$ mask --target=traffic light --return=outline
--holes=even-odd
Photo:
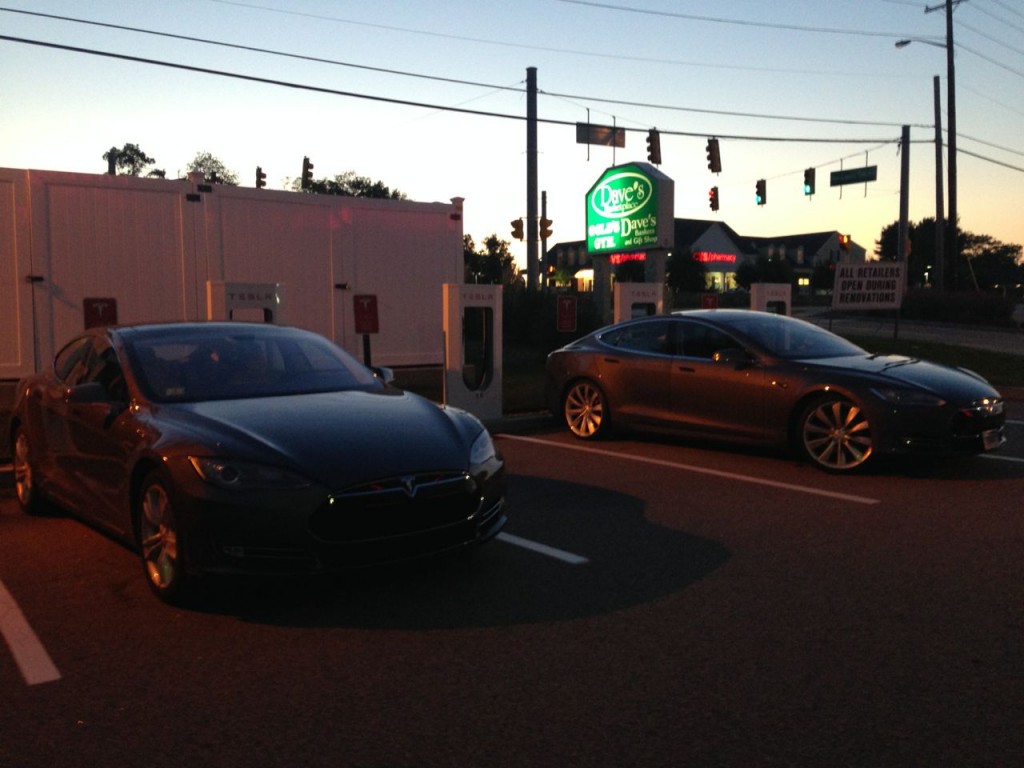
[[[303,158],[302,174],[301,181],[301,189],[308,189],[312,183],[312,173],[313,165],[307,156]]]
[[[266,173],[262,170],[261,166],[257,166],[256,171],[256,189],[263,188],[266,186]]]
[[[541,217],[539,221],[539,235],[542,240],[546,240],[552,233],[551,227],[553,222],[547,218]]]
[[[804,172],[804,179],[803,190],[805,195],[813,195],[815,192],[815,168],[811,167],[806,169]]]
[[[707,142],[707,148],[706,148],[709,170],[714,173],[721,173],[721,164],[719,142],[718,138],[709,138]]]
[[[765,205],[766,201],[766,181],[763,179],[759,179],[756,183],[756,201],[758,205]]]
[[[849,252],[850,249],[851,237],[849,234],[840,234],[839,239],[840,249],[845,252]]]
[[[709,191],[709,203],[711,211],[719,211],[719,188],[716,186],[712,186]]]
[[[520,240],[524,240],[524,226],[522,218],[519,218],[511,221],[512,231],[511,233],[513,238]]]
[[[660,136],[657,129],[649,129],[647,140],[648,152],[648,161],[657,165],[661,165],[661,159]]]

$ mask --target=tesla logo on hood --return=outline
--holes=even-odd
[[[400,479],[401,487],[407,496],[411,498],[415,496],[417,491],[416,476],[405,476]]]

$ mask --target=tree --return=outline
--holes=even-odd
[[[103,159],[108,162],[108,167],[113,167],[119,175],[139,176],[144,168],[155,163],[154,158],[147,156],[136,144],[127,143],[120,149],[113,147],[103,154]]]
[[[692,250],[679,252],[674,251],[667,260],[666,269],[666,277],[669,288],[676,292],[702,292],[706,286],[706,270],[704,265],[693,258]]]
[[[753,262],[745,261],[738,266],[735,277],[737,285],[748,290],[753,283],[777,283],[784,284],[793,282],[793,268],[785,257],[770,257],[762,253]]]
[[[962,256],[968,267],[967,272],[976,289],[986,291],[999,291],[1006,295],[1008,288],[1012,289],[1021,283],[1024,276],[1024,266],[1021,265],[1022,249],[1020,245],[1005,244],[987,235],[976,235],[969,233],[962,233],[960,238]]]
[[[374,181],[367,177],[358,175],[353,171],[348,171],[342,174],[337,175],[332,179],[325,178],[312,180],[309,185],[304,191],[315,194],[328,194],[342,196],[382,199],[404,200],[408,197],[402,192],[396,189],[392,190],[380,181]],[[297,191],[301,190],[301,179],[296,179],[291,182],[292,189]]]
[[[956,285],[951,285],[952,275],[946,275],[947,286],[957,290],[1005,290],[1006,286],[1021,283],[1021,268],[1022,249],[1020,245],[1005,244],[987,235],[977,235],[961,229],[959,233],[960,253],[956,265],[946,265],[947,270],[955,266]],[[909,287],[930,285],[934,277],[934,266],[936,262],[935,218],[926,218],[908,225],[910,249],[906,257]],[[875,256],[882,260],[897,260],[898,254],[907,252],[898,247],[898,223],[892,223],[883,229],[875,248]]]
[[[519,279],[519,270],[515,265],[514,258],[509,249],[509,243],[493,234],[484,239],[484,246],[478,251],[471,236],[464,234],[465,279],[467,283],[501,284],[507,286],[516,284]]]
[[[206,180],[215,183],[233,186],[237,186],[239,182],[237,174],[226,168],[223,162],[209,152],[200,151],[187,166],[187,172],[202,172]]]

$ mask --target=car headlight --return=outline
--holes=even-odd
[[[470,461],[471,465],[476,466],[483,464],[496,456],[496,450],[492,439],[488,431],[485,428],[477,437],[474,441],[470,450]]]
[[[308,480],[294,472],[270,465],[221,458],[199,457],[188,457],[197,474],[205,481],[222,488],[242,490],[263,489],[289,489],[305,487],[310,484]]]
[[[898,406],[916,406],[937,407],[945,405],[946,401],[942,398],[924,391],[898,388],[871,388],[874,394],[887,403]]]

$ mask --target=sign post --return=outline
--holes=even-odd
[[[353,296],[354,304],[354,322],[356,334],[362,334],[364,363],[367,367],[371,366],[370,334],[379,333],[379,320],[377,300],[376,295],[366,294]]]

